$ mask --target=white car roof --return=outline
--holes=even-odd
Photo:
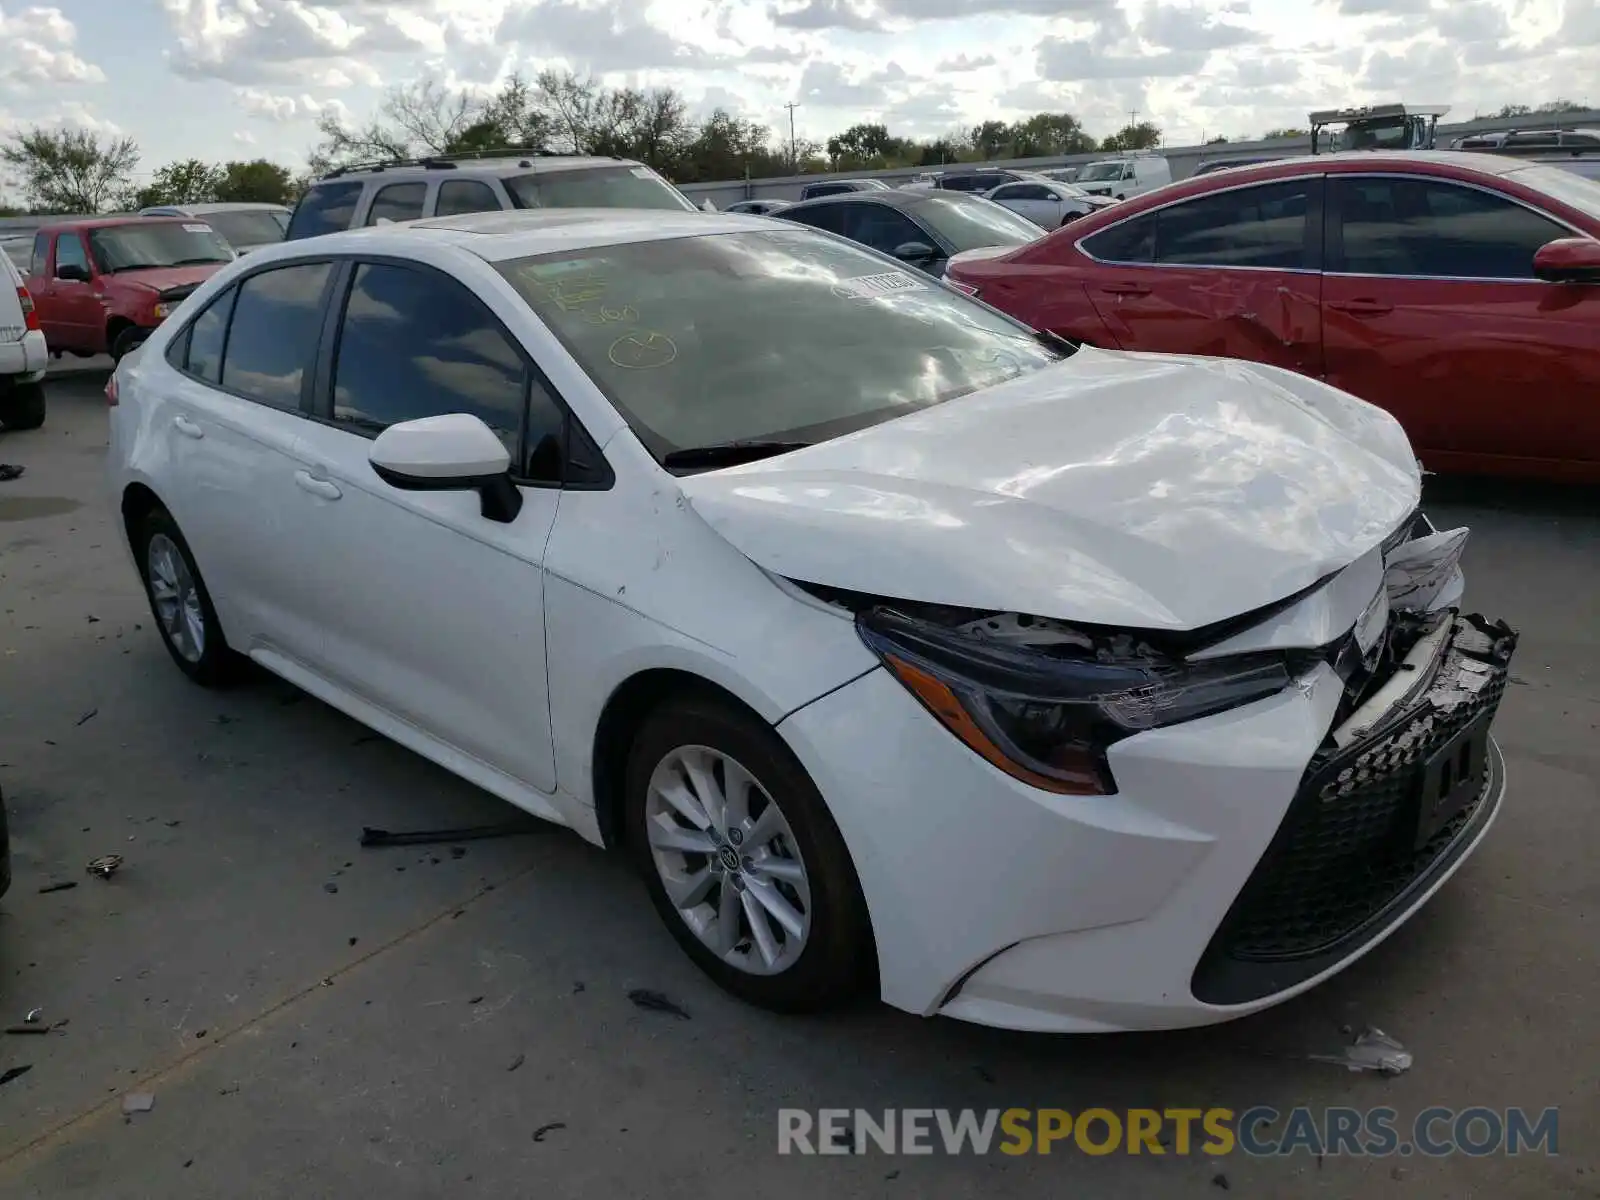
[[[332,251],[404,254],[420,242],[457,246],[491,263],[542,254],[628,243],[742,232],[771,231],[803,232],[803,226],[770,218],[745,214],[690,211],[561,208],[480,212],[362,228],[277,244],[250,256],[255,261]]]

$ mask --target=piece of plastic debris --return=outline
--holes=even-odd
[[[121,867],[124,861],[123,856],[116,854],[108,854],[91,859],[86,866],[87,873],[108,879]]]
[[[361,847],[371,847],[433,844],[490,838],[508,837],[539,832],[555,827],[545,822],[529,820],[457,829],[395,832],[371,827],[363,827],[360,842]]]
[[[27,1013],[24,1019],[25,1023],[32,1024],[38,1021],[43,1012],[42,1008],[34,1008]]]
[[[679,1005],[660,992],[647,989],[633,989],[628,992],[628,998],[635,1006],[645,1010],[670,1014],[686,1020],[691,1019],[690,1014]]]
[[[98,709],[91,709],[86,712],[75,722],[76,726],[82,726],[95,717],[98,713]]]
[[[4,1032],[9,1035],[42,1035],[47,1034],[51,1031],[49,1026],[42,1024],[18,1024],[5,1027]]]
[[[154,1093],[129,1093],[123,1096],[122,1111],[126,1114],[151,1111],[153,1107],[155,1098]]]
[[[323,890],[330,894],[336,894],[339,890],[338,885],[330,881],[323,884]]]
[[[0,1087],[24,1075],[33,1069],[31,1064],[18,1067],[10,1068],[0,1074]]]
[[[547,1133],[567,1128],[564,1122],[553,1122],[544,1125],[535,1130],[532,1136],[532,1140],[536,1142],[543,1142]]]
[[[0,464],[0,482],[16,480],[25,472],[25,467],[19,465],[7,464]]]
[[[1219,1172],[1211,1180],[1212,1186],[1225,1190],[1230,1190],[1231,1186],[1230,1182],[1225,1174]]]
[[[525,1060],[525,1056],[519,1053],[506,1068],[508,1072],[514,1072],[524,1064]]]
[[[77,881],[55,881],[40,887],[37,891],[41,894],[45,894],[72,889],[78,886]]]
[[[1413,1066],[1413,1056],[1400,1042],[1376,1028],[1368,1028],[1348,1047],[1338,1055],[1310,1055],[1311,1061],[1326,1062],[1344,1066],[1351,1072],[1374,1072],[1389,1075],[1403,1074]]]
[[[482,1003],[485,998],[482,994],[471,998],[468,1003],[471,1005],[475,1006]]]

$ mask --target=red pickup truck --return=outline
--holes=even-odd
[[[234,251],[206,222],[191,217],[106,217],[45,226],[37,230],[27,283],[51,352],[89,356],[108,353],[118,360],[140,344],[172,311],[212,273],[235,257]]]

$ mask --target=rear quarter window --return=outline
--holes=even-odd
[[[295,240],[348,229],[352,225],[363,186],[360,181],[316,184],[309,189],[296,206],[286,235],[288,240]]]

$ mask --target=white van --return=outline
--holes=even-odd
[[[1089,194],[1121,200],[1153,190],[1172,182],[1171,168],[1165,157],[1151,154],[1132,154],[1088,164],[1079,171],[1074,184]]]
[[[11,430],[34,429],[42,425],[45,417],[45,397],[43,381],[48,361],[48,350],[31,297],[9,255],[0,255],[0,425]]]

